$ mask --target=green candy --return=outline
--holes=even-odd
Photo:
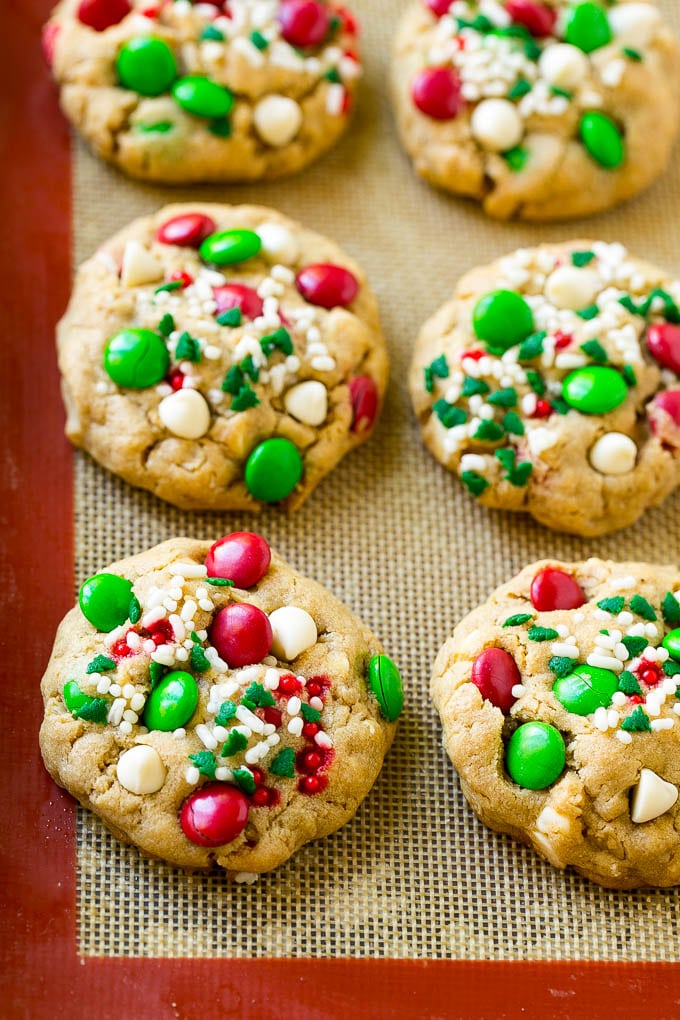
[[[671,658],[680,661],[680,628],[676,628],[668,633],[662,642],[662,646],[667,650]]]
[[[495,352],[502,352],[520,343],[534,331],[533,315],[529,306],[522,296],[512,291],[500,289],[483,295],[477,302],[473,311],[473,326],[476,336],[487,343],[489,349]]]
[[[132,593],[132,584],[129,580],[110,573],[101,573],[88,578],[79,589],[79,606],[84,616],[97,630],[108,633],[128,620]]]
[[[545,789],[557,779],[564,769],[566,757],[564,741],[559,731],[551,725],[543,722],[534,721],[523,724],[513,734],[506,749],[506,768],[512,779],[521,787],[533,790]]]
[[[396,721],[403,709],[403,692],[400,674],[397,668],[390,658],[384,655],[374,655],[368,663],[368,683],[371,690],[378,702],[381,714],[390,722]]]
[[[190,720],[196,709],[198,702],[198,686],[193,676],[187,672],[178,670],[169,673],[153,688],[148,697],[143,714],[143,723],[151,730],[170,732],[183,726]]]
[[[161,336],[147,329],[139,328],[129,328],[114,335],[109,341],[105,349],[103,363],[105,371],[114,382],[121,387],[133,389],[143,389],[159,383],[167,373],[170,361],[168,351]]]
[[[264,440],[252,451],[245,465],[245,481],[247,489],[254,498],[269,503],[276,502],[285,498],[292,492],[302,476],[303,464],[299,450],[287,439],[279,437]]]
[[[625,145],[621,132],[616,123],[611,117],[599,112],[588,112],[582,116],[579,128],[580,136],[586,150],[595,161],[606,169],[614,169],[619,167],[625,159]]]
[[[595,712],[598,707],[609,707],[613,694],[618,690],[618,679],[615,673],[608,670],[584,664],[581,664],[565,676],[558,679],[553,686],[553,693],[564,708],[576,715],[586,716]]]
[[[68,681],[64,686],[62,694],[66,708],[75,718],[102,724],[106,722],[110,704],[104,699],[89,696],[83,692],[76,681]]]
[[[116,62],[116,70],[122,86],[145,96],[156,96],[168,90],[177,75],[177,66],[173,52],[163,40],[150,36],[142,36],[131,39],[123,45],[119,52]]]
[[[228,265],[242,262],[257,255],[261,248],[261,241],[259,236],[253,231],[245,229],[235,229],[212,234],[204,240],[200,247],[200,255],[203,260],[218,265]]]
[[[566,42],[579,48],[585,53],[589,53],[606,45],[612,40],[612,33],[606,13],[598,3],[590,2],[582,2],[571,8],[567,15],[564,38]]]
[[[187,112],[197,116],[211,119],[225,117],[230,111],[234,102],[232,93],[227,89],[205,77],[195,75],[181,78],[175,82],[172,88],[172,95],[179,106]]]
[[[585,414],[596,415],[608,413],[622,404],[626,399],[628,391],[625,381],[619,373],[611,367],[591,365],[571,372],[563,382],[563,398],[569,406]]]
[[[63,692],[63,697],[65,705],[69,712],[75,714],[93,699],[82,691],[76,681],[69,681],[64,685]]]

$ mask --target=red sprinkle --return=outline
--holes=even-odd
[[[643,696],[637,694],[629,695],[629,701],[633,704],[642,704],[645,700]]]
[[[152,7],[145,8],[140,11],[142,15],[152,20],[157,18],[160,12],[160,7],[156,6],[150,6]]]
[[[194,282],[194,278],[188,273],[184,271],[175,271],[169,275],[169,282],[181,282],[183,288],[190,286]]]
[[[345,307],[351,304],[359,290],[359,284],[355,276],[347,269],[337,265],[324,263],[308,265],[299,272],[296,279],[296,286],[301,295],[310,303],[329,309],[339,306]]]
[[[343,23],[343,30],[349,34],[357,36],[360,30],[359,24],[354,14],[344,7],[337,7],[334,12],[337,16],[341,18]],[[352,59],[359,59],[352,52]]]
[[[112,655],[115,660],[129,657],[138,654],[127,643],[127,634],[135,628],[130,628],[123,637],[116,640],[110,649]]]
[[[546,400],[542,398],[538,398],[536,404],[534,412],[529,416],[533,418],[546,418],[552,415],[554,410],[551,404]]]
[[[292,674],[286,674],[280,678],[278,687],[276,693],[282,694],[288,696],[297,695],[302,689],[302,683]]]
[[[263,770],[256,766],[250,766],[250,770],[253,776],[256,787],[260,787],[264,784],[265,776]]]
[[[256,290],[248,286],[239,284],[227,284],[213,288],[213,297],[217,304],[215,316],[234,308],[238,308],[244,317],[253,320],[263,314],[263,301],[258,295]]]
[[[282,711],[272,706],[266,706],[263,711],[263,717],[265,722],[279,728],[282,722]]]
[[[586,603],[586,597],[581,587],[571,575],[557,568],[548,567],[541,570],[534,577],[531,585],[530,594],[532,605],[540,612],[575,609]]]
[[[555,341],[555,349],[563,349],[569,346],[573,341],[573,335],[558,331],[555,335],[554,339]]]
[[[328,784],[328,778],[324,775],[313,775],[301,778],[298,782],[298,791],[304,794],[313,795],[322,792]]]
[[[461,362],[466,359],[470,359],[475,361],[479,361],[483,356],[484,358],[486,352],[480,349],[478,350],[467,350],[462,352],[461,357]]]
[[[438,18],[440,18],[447,13],[453,0],[424,0],[425,6]]]
[[[156,234],[156,239],[164,244],[198,248],[204,239],[217,230],[215,221],[210,217],[201,213],[185,213],[172,218],[159,227]]]
[[[251,796],[251,802],[256,806],[269,806],[269,791],[261,785]]]
[[[296,762],[298,771],[308,774],[314,774],[323,767],[325,760],[323,754],[316,750],[307,750],[298,753]]]
[[[99,32],[119,23],[131,10],[131,5],[128,0],[81,0],[77,10],[77,18],[83,24]]]
[[[323,675],[318,675],[309,679],[306,685],[306,689],[309,697],[318,697],[323,698],[331,685],[329,678]]]
[[[176,368],[169,373],[167,380],[173,391],[177,391],[183,387],[185,377],[180,369]]]
[[[506,0],[505,9],[515,23],[523,25],[535,36],[544,37],[553,33],[557,19],[557,12],[541,3],[534,2],[534,0]]]
[[[680,375],[680,325],[668,323],[651,325],[646,332],[646,341],[648,349],[657,362],[664,367],[670,369]]]
[[[290,44],[297,47],[312,47],[320,45],[327,37],[330,25],[330,14],[328,8],[314,0],[283,0],[279,9],[279,19],[282,37]]]
[[[379,396],[376,384],[371,376],[358,376],[351,379],[348,385],[353,411],[353,419],[351,429],[352,433],[364,433],[369,431],[375,423],[379,405]]]
[[[431,67],[423,69],[416,74],[411,83],[411,96],[414,104],[424,115],[437,120],[453,120],[461,111],[465,104],[462,94],[460,77],[455,69],[448,67]]]
[[[148,626],[148,632],[156,645],[159,646],[173,641],[175,636],[173,628],[168,619],[162,619]]]
[[[305,738],[309,740],[313,740],[317,733],[319,732],[320,728],[319,724],[312,722],[308,722],[303,725],[302,734]]]
[[[661,681],[664,675],[659,667],[656,664],[643,659],[636,672],[637,678],[648,687],[653,687],[658,685]]]

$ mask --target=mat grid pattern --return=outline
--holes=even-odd
[[[75,259],[80,262],[123,223],[166,202],[192,199],[270,204],[331,236],[362,262],[378,294],[391,357],[392,379],[384,415],[370,443],[347,458],[293,518],[268,509],[260,516],[186,513],[167,506],[113,478],[84,455],[76,455],[76,583],[110,562],[180,533],[208,539],[239,528],[258,528],[295,567],[321,581],[367,622],[402,669],[408,701],[396,741],[379,780],[352,823],[323,842],[306,846],[286,865],[251,886],[229,885],[220,873],[186,875],[120,845],[96,818],[80,810],[77,823],[78,935],[80,954],[169,957],[265,957],[318,956],[517,959],[675,960],[672,938],[680,913],[680,891],[624,893],[606,892],[574,875],[557,872],[524,847],[482,828],[467,806],[441,744],[438,723],[427,696],[433,655],[460,618],[525,563],[543,557],[635,558],[661,562],[680,559],[680,493],[625,532],[595,541],[553,534],[522,517],[482,510],[422,448],[404,382],[417,325],[447,297],[455,280],[466,269],[521,245],[576,236],[623,240],[634,252],[680,272],[680,247],[668,224],[680,222],[680,192],[675,171],[636,203],[587,223],[539,227],[488,223],[474,206],[440,196],[415,179],[396,142],[384,88],[389,38],[402,1],[366,0],[354,4],[362,18],[368,69],[352,131],[335,151],[296,180],[256,187],[160,189],[128,181],[75,144]],[[680,10],[668,0],[662,6],[680,32]]]

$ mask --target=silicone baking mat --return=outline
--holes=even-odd
[[[132,1015],[135,981],[147,982],[138,1004],[164,1002],[152,1016],[282,1016],[267,994],[287,978],[301,982],[285,1002],[301,1004],[297,1016],[334,1017],[359,988],[372,1016],[509,1016],[540,1000],[543,1015],[595,1015],[611,989],[641,989],[661,1004],[655,1016],[678,1015],[671,993],[678,972],[643,964],[675,964],[680,891],[613,893],[549,867],[531,851],[480,826],[468,808],[441,744],[438,724],[427,694],[433,655],[461,616],[522,565],[540,557],[584,558],[590,555],[668,561],[680,559],[680,493],[625,532],[595,541],[554,534],[520,516],[483,511],[421,447],[404,380],[418,326],[448,295],[457,277],[468,268],[521,245],[575,236],[621,240],[635,252],[680,273],[680,245],[670,225],[679,221],[680,191],[676,166],[648,194],[621,209],[588,222],[548,226],[491,223],[473,206],[438,194],[416,179],[397,144],[386,93],[390,37],[404,0],[354,2],[362,21],[366,74],[351,132],[326,158],[294,180],[259,186],[161,189],[126,180],[72,140],[73,261],[79,262],[123,223],[171,201],[195,199],[269,204],[334,238],[362,263],[379,298],[391,359],[391,383],[382,419],[370,442],[347,458],[294,517],[269,509],[258,517],[180,512],[116,480],[83,454],[70,455],[57,436],[61,424],[51,352],[39,391],[27,382],[13,398],[28,421],[25,401],[37,398],[56,453],[36,466],[28,436],[13,437],[29,476],[53,486],[50,501],[29,497],[46,542],[54,540],[59,602],[42,615],[33,609],[43,654],[29,680],[35,693],[55,625],[81,579],[111,561],[177,534],[211,538],[242,527],[259,529],[295,567],[325,583],[373,628],[402,670],[407,704],[394,746],[376,785],[350,825],[323,842],[304,847],[291,862],[251,886],[228,884],[220,874],[186,875],[120,845],[94,817],[78,809],[75,827],[69,801],[39,778],[47,826],[32,818],[29,829],[71,869],[50,884],[52,937],[31,927],[31,979],[57,947],[85,968],[90,987],[106,995],[92,1016]],[[51,167],[40,166],[41,146],[27,127],[22,134],[38,204],[21,194],[16,202],[35,222],[33,243],[64,245],[64,235],[40,228],[40,209],[49,205]],[[178,977],[215,981],[217,957],[229,994],[183,1012]],[[37,320],[37,337],[45,345],[67,294],[64,273],[37,282],[52,295]],[[43,77],[28,108],[34,124],[46,108],[55,119],[53,96]],[[16,909],[41,916],[26,873],[24,886],[11,897]],[[34,23],[23,29],[34,41],[49,4],[32,0]],[[451,999],[446,982],[477,974],[473,987]],[[319,981],[327,998],[312,1003],[302,985]],[[508,1000],[503,988],[513,977],[532,982]],[[679,6],[668,0],[660,6],[680,33]],[[21,743],[36,770],[34,731]],[[35,274],[10,304],[35,295]],[[63,126],[56,121],[54,151],[64,153]],[[164,974],[175,976],[172,997],[161,994]],[[29,533],[19,496],[17,534]],[[56,513],[64,515],[68,536],[54,533]],[[32,559],[29,576],[39,582],[43,563]],[[65,551],[74,556],[75,576],[68,578]],[[42,258],[54,267],[59,261],[47,247]],[[627,1016],[636,1015],[636,1001],[626,997]],[[462,968],[453,961],[497,961]],[[546,961],[546,968],[522,966],[521,961]],[[18,361],[11,364],[21,379],[28,369]],[[36,449],[47,449],[42,431]],[[17,950],[18,935],[5,939]]]

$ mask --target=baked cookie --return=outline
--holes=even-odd
[[[374,298],[359,267],[330,241],[263,207],[194,204],[164,208],[154,216],[138,219],[106,243],[78,272],[71,301],[57,333],[69,438],[126,480],[180,507],[194,509],[258,509],[262,504],[279,502],[296,509],[346,452],[366,439],[374,423],[387,378],[387,358]]]
[[[335,143],[346,127],[360,67],[357,51],[357,25],[350,13],[329,3],[312,0],[230,0],[192,4],[187,0],[61,0],[44,29],[44,49],[61,91],[61,107],[98,156],[117,165],[132,177],[170,183],[244,181],[279,177],[299,171]]]
[[[680,883],[680,806],[677,802],[680,778],[680,666],[680,571],[677,567],[592,560],[574,564],[545,561],[528,566],[460,622],[437,656],[431,690],[444,727],[444,744],[460,776],[463,793],[483,823],[532,846],[558,868],[572,867],[588,878],[607,887],[670,886]]]
[[[351,818],[377,778],[393,736],[403,700],[399,674],[369,630],[348,609],[316,583],[299,575],[274,554],[260,535],[236,531],[213,544],[178,538],[115,564],[84,582],[78,604],[62,621],[42,685],[46,711],[39,738],[45,763],[54,780],[102,818],[119,839],[176,865],[199,869],[215,862],[230,872],[252,874],[274,869],[307,842],[333,832]]]
[[[424,325],[417,342],[410,374],[411,394],[426,446],[447,469],[459,475],[468,490],[485,506],[528,512],[539,522],[555,529],[593,537],[630,525],[650,506],[660,503],[680,482],[680,283],[657,268],[630,256],[621,244],[581,240],[522,250],[463,276],[452,298]]]
[[[392,77],[394,105],[401,139],[419,174],[438,187],[479,200],[488,214],[503,219],[518,217],[530,220],[564,219],[602,211],[640,192],[660,175],[668,164],[680,117],[680,47],[653,2],[576,2],[523,0],[452,2],[445,0],[419,0],[407,9],[397,31]]]

